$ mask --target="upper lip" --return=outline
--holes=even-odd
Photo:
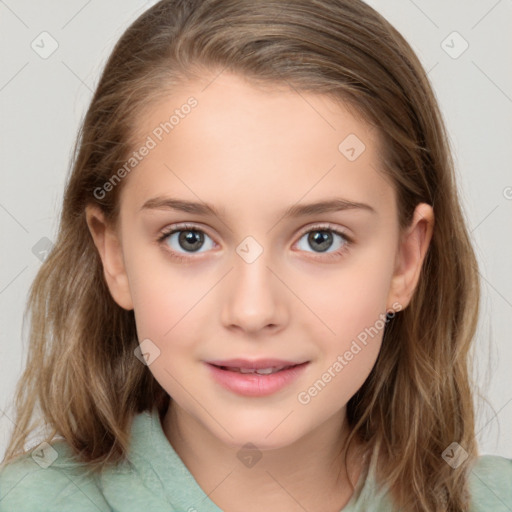
[[[239,358],[235,359],[223,360],[206,361],[207,363],[212,365],[248,369],[260,369],[276,367],[283,367],[299,365],[308,361],[301,361],[297,362],[270,358],[251,360]]]

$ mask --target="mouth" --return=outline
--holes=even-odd
[[[209,363],[224,371],[235,372],[243,374],[248,374],[269,375],[300,366],[308,363],[295,364],[278,366],[271,366],[263,368],[252,368],[244,367],[228,366],[218,365]]]
[[[214,362],[208,362],[207,365],[209,367],[211,376],[216,383],[233,393],[250,397],[261,397],[270,395],[290,386],[298,379],[302,377],[310,361],[300,363],[288,362],[277,364],[269,364],[269,361],[260,361],[258,362],[247,362],[234,364],[232,361]]]

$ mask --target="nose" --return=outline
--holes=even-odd
[[[227,277],[222,289],[222,324],[229,329],[238,329],[254,335],[260,331],[278,331],[285,327],[288,317],[285,297],[290,294],[286,287],[268,263],[265,252],[256,260],[250,263],[236,255],[234,259],[234,267]]]

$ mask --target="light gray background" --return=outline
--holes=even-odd
[[[116,41],[130,22],[155,1],[136,0],[70,0],[64,1],[0,0],[0,97],[1,115],[0,128],[1,154],[0,221],[2,240],[0,275],[0,459],[5,451],[8,431],[13,427],[12,393],[25,361],[27,345],[21,326],[27,291],[39,267],[46,238],[54,240],[64,183],[79,122],[84,114],[104,63]],[[481,392],[490,403],[477,399],[478,413],[477,433],[482,453],[495,453],[512,458],[512,294],[512,171],[512,69],[510,65],[512,49],[512,0],[434,0],[370,0],[370,4],[383,14],[405,37],[419,56],[432,82],[448,127],[456,161],[461,197],[479,261],[483,287],[479,330],[475,342],[476,378]],[[46,30],[58,44],[56,52],[44,59],[32,49],[31,44],[42,46],[40,34]],[[51,48],[49,39],[45,39],[44,50]],[[469,46],[459,57],[465,40]]]

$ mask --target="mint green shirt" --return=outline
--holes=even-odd
[[[108,469],[100,476],[86,472],[87,467],[74,460],[70,447],[62,440],[42,451],[36,450],[5,466],[0,473],[0,512],[112,512],[221,512],[220,508],[205,494],[166,438],[156,409],[151,413],[145,412],[135,416],[131,429],[131,442],[128,460],[115,468]],[[512,512],[512,460],[496,456],[485,455],[479,458],[471,473],[472,506],[469,512]],[[355,493],[349,503],[343,508],[343,512],[393,512],[384,489],[379,492],[370,472],[367,479],[358,481]]]

